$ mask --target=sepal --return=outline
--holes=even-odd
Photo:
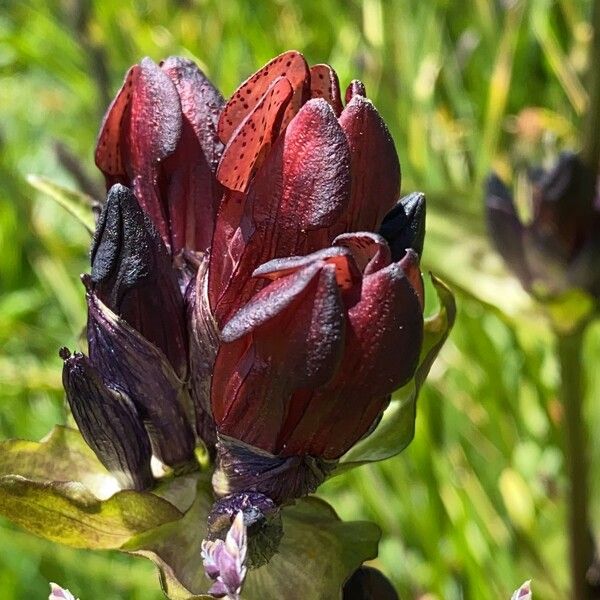
[[[228,436],[220,435],[217,447],[217,467],[213,476],[213,486],[217,495],[222,496],[245,491],[260,492],[279,504],[292,499],[305,496],[315,491],[318,487],[334,469],[337,463],[308,455],[294,456],[277,456]]]
[[[151,220],[140,207],[133,193],[123,185],[113,185],[109,192],[95,232],[91,252],[92,271],[87,283],[101,301],[147,339],[163,351],[180,377],[185,377],[187,366],[187,355],[183,300],[169,254]]]
[[[394,207],[386,215],[379,230],[380,235],[387,241],[391,250],[393,260],[398,261],[404,256],[407,249],[411,248],[420,256],[422,255],[425,235],[426,211],[426,203],[425,194],[414,192],[400,199]]]
[[[150,466],[151,460],[151,447],[149,438],[137,410],[129,398],[124,394],[108,387],[84,355],[77,353],[71,356],[67,349],[61,349],[61,356],[64,360],[63,373],[63,383],[69,405],[76,423],[84,438],[98,458],[115,477],[123,489],[134,489],[139,491],[151,488],[154,482]]]
[[[88,290],[88,335],[90,359],[95,368],[101,373],[103,379],[116,389],[125,392],[135,405],[147,428],[154,452],[163,463],[172,467],[180,467],[194,460],[194,437],[185,408],[191,404],[185,385],[177,376],[163,353],[113,312],[93,293],[93,292]]]

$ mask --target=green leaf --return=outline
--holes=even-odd
[[[131,491],[119,491],[107,500],[100,501],[80,482],[44,482],[31,480],[18,475],[5,475],[0,478],[0,514],[32,533],[52,541],[79,548],[117,549],[135,535],[169,521],[180,519],[182,515],[176,508],[166,501],[150,493],[142,493]]]
[[[92,209],[95,203],[94,199],[82,192],[67,188],[45,177],[31,174],[27,176],[28,183],[33,187],[49,196],[70,213],[93,235],[95,224]]]
[[[439,279],[431,274],[432,281],[439,299],[440,306],[438,312],[425,320],[424,327],[424,339],[419,362],[414,379],[396,393],[377,428],[368,436],[359,442],[343,456],[335,473],[339,473],[362,464],[384,460],[396,455],[406,448],[413,438],[416,413],[416,402],[420,389],[424,382],[435,359],[448,336],[456,318],[456,306],[452,291]]]
[[[374,559],[377,555],[380,530],[375,524],[366,521],[342,522],[331,506],[324,501],[315,497],[309,497],[299,501],[294,505],[283,509],[283,520],[284,534],[279,551],[268,564],[249,573],[242,597],[251,600],[260,600],[279,597],[291,600],[328,600],[340,597],[342,584],[364,561]]]
[[[282,509],[283,535],[278,551],[268,563],[256,569],[249,570],[242,594],[243,600],[263,600],[267,598],[284,598],[288,600],[328,600],[339,597],[342,583],[362,562],[376,557],[380,531],[377,526],[368,522],[342,522],[328,503],[310,496]],[[201,556],[201,543],[206,533],[206,519],[213,502],[213,495],[208,476],[202,476],[194,504],[180,521],[166,524],[138,536],[125,545],[123,549],[151,559],[158,566],[163,590],[171,600],[206,599],[211,582],[205,576]]]
[[[114,478],[97,459],[77,430],[57,425],[42,442],[11,440],[0,442],[0,514],[29,531],[44,538],[71,546],[86,548],[118,548],[133,536],[166,522],[181,518],[182,514],[173,504],[155,494],[129,491],[119,491]],[[182,494],[170,482],[164,482],[160,493],[169,499]]]
[[[93,452],[85,442],[78,430],[69,427],[55,426],[51,432],[40,442],[21,440],[6,440],[0,442],[0,475],[19,475],[29,479],[41,481],[78,481],[84,485],[99,498],[107,497],[117,490],[116,481],[98,460]]]

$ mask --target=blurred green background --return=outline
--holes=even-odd
[[[78,222],[25,181],[28,174],[45,175],[68,186],[93,191],[102,185],[91,158],[100,118],[129,66],[147,54],[156,60],[179,53],[195,59],[227,96],[247,76],[277,53],[293,47],[305,53],[310,63],[328,62],[336,68],[343,86],[356,77],[364,80],[368,91],[391,128],[402,163],[404,192],[420,189],[428,193],[428,233],[423,265],[445,278],[457,292],[459,320],[420,397],[415,441],[402,455],[382,465],[364,468],[327,482],[322,491],[344,518],[369,518],[380,524],[384,533],[377,565],[391,578],[404,599],[504,599],[524,580],[532,577],[535,600],[566,598],[567,577],[561,406],[556,397],[557,368],[547,325],[487,245],[481,207],[481,186],[490,167],[503,173],[531,158],[546,159],[563,147],[576,147],[577,129],[587,100],[583,82],[590,31],[586,21],[591,3],[578,0],[301,0],[160,0],[154,1],[0,0],[0,436],[38,439],[64,418],[58,347],[73,344],[84,322],[84,296],[77,276],[87,268],[88,235]],[[110,553],[90,553],[51,545],[0,521],[0,596],[3,600],[47,598],[49,580],[60,581],[83,600],[161,598],[153,567],[143,560]],[[600,328],[593,327],[586,338],[587,420],[591,431],[600,431],[600,372],[592,367],[600,356]],[[600,439],[592,439],[592,473],[600,472]],[[592,513],[598,523],[600,503],[593,492]]]

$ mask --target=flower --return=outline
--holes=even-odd
[[[577,289],[584,290],[596,298],[600,297],[600,276],[596,264],[600,254],[600,201],[595,188],[594,177],[575,154],[565,153],[560,156],[557,162],[550,171],[536,170],[530,176],[531,196],[525,199],[532,216],[527,220],[523,219],[508,188],[497,176],[493,175],[488,179],[486,193],[486,207],[488,226],[492,240],[508,266],[520,280],[524,288],[542,300],[551,299],[570,290]]]
[[[225,190],[217,215],[209,262],[208,289],[209,304],[222,333],[213,371],[211,405],[219,439],[219,462],[225,476],[216,478],[219,494],[245,489],[262,492],[279,501],[312,491],[337,459],[372,428],[390,400],[390,394],[410,380],[417,366],[423,334],[423,288],[418,263],[423,240],[424,197],[416,194],[399,203],[400,169],[397,154],[387,127],[358,81],[351,82],[342,104],[337,74],[325,64],[309,68],[301,53],[288,52],[272,60],[238,88],[221,112],[217,130],[225,146],[216,174]]]
[[[247,534],[243,512],[240,510],[235,517],[227,533],[224,541],[220,539],[214,540],[203,540],[202,545],[202,557],[207,576],[215,582],[208,592],[217,597],[226,597],[230,600],[238,600],[247,571],[245,565],[247,550]]]
[[[350,83],[342,101],[337,74],[327,65],[308,66],[302,54],[291,50],[274,59],[243,83],[227,103],[191,62],[173,57],[157,65],[147,58],[131,69],[103,121],[95,158],[105,175],[109,194],[97,224],[91,253],[92,273],[84,278],[87,293],[89,357],[63,352],[65,386],[74,417],[90,447],[124,485],[144,490],[153,484],[149,466],[151,453],[176,470],[194,463],[194,444],[201,440],[218,454],[214,485],[218,494],[258,492],[279,503],[312,492],[346,451],[372,430],[388,404],[393,391],[408,383],[415,373],[422,345],[424,289],[418,264],[424,237],[425,199],[418,193],[399,200],[400,166],[390,132],[358,80]]]
[[[531,600],[532,598],[531,585],[530,587],[531,581],[529,580],[523,583],[513,594],[511,597],[511,600]]]
[[[76,600],[74,596],[68,590],[61,587],[55,583],[50,583],[51,592],[48,600]]]
[[[118,549],[147,556],[159,566],[163,588],[181,595],[238,598],[247,576],[247,597],[263,598],[279,592],[311,597],[339,597],[344,582],[360,565],[376,556],[380,530],[368,522],[344,523],[324,501],[306,497],[342,462],[346,468],[396,455],[412,440],[417,393],[454,320],[455,308],[450,291],[433,277],[440,302],[439,313],[423,322],[424,289],[419,266],[425,231],[425,198],[416,193],[400,199],[400,165],[390,133],[359,81],[352,81],[342,98],[336,73],[327,65],[308,66],[302,54],[292,51],[281,54],[243,83],[227,103],[191,61],[172,57],[157,65],[148,58],[131,68],[105,117],[98,140],[95,161],[106,177],[107,195],[96,224],[89,273],[82,276],[87,302],[86,344],[80,353],[61,348],[66,398],[79,431],[59,426],[39,444],[6,443],[15,471],[2,478],[0,512],[39,535],[79,547]],[[380,589],[383,580],[360,569],[347,593]],[[401,388],[403,393],[389,409],[383,428],[377,427],[394,391]],[[200,444],[211,468],[199,469]],[[26,506],[20,501],[26,492],[32,500]]]

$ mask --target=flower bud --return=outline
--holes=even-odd
[[[511,597],[511,600],[532,600],[531,581],[526,581],[515,591]]]
[[[600,209],[593,175],[583,164],[577,155],[565,153],[561,155],[553,168],[549,171],[537,170],[531,177],[531,196],[525,199],[529,204],[531,218],[526,221],[521,219],[513,198],[505,184],[494,174],[488,179],[486,191],[486,207],[488,226],[492,240],[508,266],[520,280],[524,288],[542,300],[550,299],[570,290],[579,289],[586,291],[596,298],[600,297],[600,274],[597,268],[597,263],[600,256]]]
[[[98,166],[104,173],[108,189],[117,182],[132,187],[140,204],[153,221],[165,245],[175,255],[183,248],[202,251],[209,247],[216,208],[223,191],[213,175],[223,147],[216,134],[216,122],[224,100],[195,64],[185,58],[171,57],[158,66],[147,57],[129,70],[123,85],[107,112],[99,135],[95,158]]]
[[[84,355],[77,353],[71,356],[67,349],[63,349],[60,356],[64,359],[63,382],[69,405],[76,423],[84,438],[101,462],[115,477],[124,489],[146,490],[154,484],[150,467],[151,451],[150,442],[142,421],[134,405],[126,395],[116,389],[108,387]]]
[[[70,590],[65,589],[54,583],[50,583],[51,592],[48,600],[75,600],[75,597],[68,591]]]
[[[163,351],[180,377],[184,377],[187,369],[187,346],[183,300],[170,257],[149,217],[141,210],[131,190],[117,183],[110,190],[96,229],[91,251],[92,270],[90,279],[94,292],[101,301],[147,339]]]
[[[193,459],[194,437],[185,409],[190,403],[184,384],[177,376],[162,352],[116,315],[100,301],[94,292],[88,289],[88,337],[90,360],[106,381],[116,388],[125,392],[135,405],[148,430],[154,452],[163,463],[178,468]]]
[[[408,249],[413,249],[420,257],[423,250],[425,231],[425,223],[426,203],[424,194],[416,192],[401,198],[394,207],[385,217],[379,230],[379,234],[386,240],[390,247],[393,260],[397,261],[402,259]]]
[[[226,535],[225,540],[203,540],[202,545],[202,557],[207,576],[215,582],[208,592],[213,596],[220,597],[226,596],[230,600],[239,600],[247,569],[245,565],[247,552],[247,533],[244,521],[244,513],[240,510],[234,519],[229,530]]]

